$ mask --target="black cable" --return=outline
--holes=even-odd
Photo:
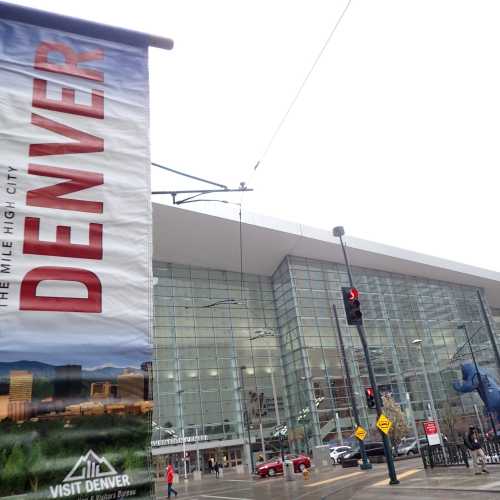
[[[241,297],[242,303],[244,299],[243,294],[243,286],[244,282],[243,275],[243,243],[242,220],[242,206],[240,203],[239,214],[239,235],[240,257],[240,276],[241,281],[240,283]]]
[[[461,355],[463,356],[458,356],[458,355],[468,344],[468,342],[465,342],[461,347],[456,350],[451,359],[449,363],[450,364],[454,363],[457,360],[462,357],[467,356],[467,354]],[[478,329],[474,332],[472,336],[469,337],[471,342],[477,334],[482,330],[483,326],[484,325],[480,325]]]
[[[271,147],[284,124],[287,118],[298,99],[315,68],[327,47],[340,24],[351,4],[353,0],[348,0],[348,2],[331,30],[327,39],[320,50],[311,67],[303,80],[290,104],[284,114],[273,133],[260,158],[252,170],[256,171],[260,164],[264,159]]]

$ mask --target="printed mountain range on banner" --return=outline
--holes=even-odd
[[[22,361],[10,362],[0,362],[0,379],[9,379],[10,371],[15,370],[25,370],[30,372],[35,376],[49,379],[54,378],[55,374],[56,365],[52,365],[45,363],[33,361],[21,360]],[[141,369],[126,367],[110,367],[104,366],[96,369],[88,369],[82,368],[81,375],[83,380],[92,380],[115,379],[125,370],[132,372],[141,372]]]

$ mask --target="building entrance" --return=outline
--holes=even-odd
[[[223,469],[230,469],[243,464],[243,448],[240,446],[234,446],[232,447],[223,447],[203,450],[203,462],[202,471],[209,473],[210,469],[209,463],[211,458],[225,468]]]
[[[237,466],[243,464],[243,446],[231,446],[229,447],[210,448],[206,449],[185,451],[185,455],[183,452],[178,452],[161,455],[156,456],[154,460],[157,477],[160,479],[164,476],[167,465],[171,462],[176,472],[182,478],[186,472],[187,477],[195,471],[200,469],[202,473],[210,473],[211,470],[209,464],[211,458],[226,470],[233,469]]]

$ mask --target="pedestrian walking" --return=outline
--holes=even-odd
[[[214,468],[214,461],[213,457],[210,457],[208,463],[209,469],[209,473],[211,474]]]
[[[216,460],[216,462],[214,466],[215,474],[216,478],[219,478],[219,469],[220,467],[218,462]]]
[[[167,488],[168,498],[172,498],[171,497],[172,492],[175,496],[175,498],[178,494],[178,492],[173,488],[174,476],[174,469],[171,463],[167,466],[166,474]]]
[[[477,430],[474,426],[471,426],[467,435],[465,436],[464,441],[465,446],[469,449],[471,453],[474,473],[477,475],[481,474],[481,472],[486,473],[490,473],[486,468],[486,457],[484,452],[481,447],[481,444],[479,440],[479,434]]]

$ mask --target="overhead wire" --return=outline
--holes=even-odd
[[[296,103],[314,70],[338,28],[349,8],[353,0],[348,0],[348,1],[330,32],[327,38],[316,57],[314,61],[285,112],[274,131],[263,152],[260,158],[254,167],[255,172],[267,154],[289,115]]]
[[[348,0],[344,8],[331,29],[327,38],[298,88],[288,107],[274,130],[259,159],[253,168],[251,172],[249,181],[247,185],[251,183],[259,166],[263,162],[296,103],[318,63],[333,37],[347,12],[353,0]],[[243,232],[242,213],[246,191],[242,191],[240,199],[239,219],[240,241],[240,265],[241,285],[242,301],[243,299]]]
[[[274,130],[259,159],[253,168],[251,172],[249,181],[247,185],[251,183],[259,166],[264,160],[300,96],[317,65],[337,30],[348,10],[353,0],[348,0],[344,8],[337,19],[329,33],[329,34],[297,90],[289,105]],[[244,251],[243,246],[243,232],[242,211],[243,211],[245,191],[243,191],[240,198],[239,219],[240,253],[241,301],[244,302],[243,295],[243,287],[244,283],[243,270],[244,265],[243,260]]]
[[[469,342],[465,342],[462,346],[457,349],[451,358],[448,364],[452,364],[461,359],[470,355],[467,353],[460,354],[463,349],[467,346],[468,346]],[[473,339],[479,334],[483,327],[483,325],[480,325],[476,331],[468,338],[471,343]]]
[[[344,8],[331,29],[327,38],[317,55],[312,64],[298,88],[290,103],[274,130],[262,153],[252,170],[249,182],[251,182],[256,171],[264,160],[285,123],[315,69],[337,30],[350,7],[353,0],[348,0]],[[242,192],[242,200],[244,194]]]

